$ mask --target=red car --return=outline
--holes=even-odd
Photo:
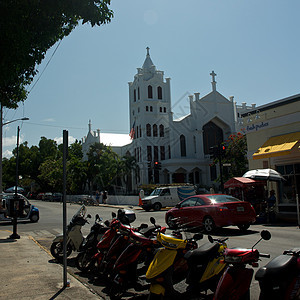
[[[203,226],[207,233],[211,233],[216,227],[223,227],[233,225],[237,226],[241,231],[246,231],[256,219],[256,214],[254,209],[249,202],[242,201],[229,195],[221,194],[203,194],[189,197],[176,205],[176,206],[168,211],[165,216],[165,220],[170,228],[176,228],[177,225],[186,225],[190,227]]]

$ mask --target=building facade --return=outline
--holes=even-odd
[[[273,182],[269,182],[268,190],[274,189],[276,193],[278,215],[284,217],[296,217],[296,198],[300,191],[300,153],[299,149],[300,143],[300,93],[293,96],[272,102],[254,109],[242,115],[244,123],[244,130],[247,137],[248,153],[249,169],[263,169],[270,168],[276,170],[284,176],[285,180],[280,184]]]

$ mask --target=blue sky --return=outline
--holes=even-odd
[[[11,123],[3,127],[3,156],[9,156],[12,149],[16,147],[16,131],[19,124],[21,142],[28,141],[29,145],[37,145],[42,136],[59,141],[62,137],[63,129],[68,130],[71,142],[81,138],[87,134],[89,118],[92,121],[92,130],[100,129],[101,133],[128,134],[130,129],[129,119],[128,82],[133,81],[137,68],[142,66],[146,55],[146,47],[150,47],[151,58],[158,70],[165,71],[165,77],[171,77],[171,90],[172,104],[175,117],[180,117],[188,112],[188,95],[199,91],[202,97],[211,91],[211,71],[215,70],[218,91],[226,97],[233,96],[236,102],[261,105],[299,93],[300,47],[299,20],[300,0],[189,0],[185,1],[173,0],[111,0],[111,8],[115,12],[112,22],[104,26],[92,28],[89,24],[79,26],[66,38],[60,44],[55,53],[56,45],[48,51],[46,58],[39,67],[40,74],[44,71],[37,83],[28,87],[31,91],[26,101],[16,110],[4,110],[4,122],[28,116],[29,121]]]

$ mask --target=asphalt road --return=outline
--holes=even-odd
[[[245,234],[235,227],[224,228],[217,231],[214,236],[219,237],[229,237],[228,247],[235,247],[250,248],[259,240],[261,230],[268,229],[272,235],[271,241],[262,241],[255,247],[261,252],[270,254],[272,259],[281,254],[284,250],[300,246],[299,238],[300,230],[296,224],[289,224],[284,223],[280,224],[260,224],[252,225]],[[23,222],[18,224],[17,229],[18,234],[23,235],[30,235],[38,241],[43,246],[49,250],[54,236],[62,231],[62,226],[63,222],[62,217],[62,204],[57,203],[32,200],[31,202],[39,208],[40,212],[40,219],[38,223]],[[74,258],[76,254],[75,252],[68,260],[68,272],[72,273],[81,281],[89,285],[89,287],[105,299],[108,299],[105,282],[92,282],[88,276],[78,271],[75,266]],[[117,212],[118,207],[88,206],[86,211],[93,216],[89,224],[85,225],[82,229],[83,234],[87,235],[94,220],[94,216],[98,213],[104,220],[111,218],[111,212]],[[158,224],[166,226],[164,219],[165,211],[153,212],[146,212],[136,206],[134,210],[136,214],[136,221],[131,225],[137,226],[143,223],[148,223],[151,216],[155,218]],[[121,299],[146,299],[147,290],[137,291],[132,289]],[[67,204],[67,223],[78,210],[79,205],[73,204]],[[253,279],[251,286],[251,299],[258,299],[259,289],[258,282]],[[12,230],[12,224],[1,224],[1,226],[5,226],[8,230]],[[260,263],[261,266],[267,263],[270,259],[263,259]],[[184,283],[176,287],[180,290],[185,288]],[[205,235],[204,238],[199,244],[208,241]],[[57,263],[53,260],[49,261],[53,263]]]

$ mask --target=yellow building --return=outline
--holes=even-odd
[[[271,181],[268,184],[268,190],[275,189],[277,202],[276,204],[278,216],[282,218],[297,218],[296,200],[297,194],[300,196],[300,128],[300,93],[293,96],[276,101],[270,103],[256,108],[242,115],[243,124],[241,130],[245,133],[247,137],[249,170],[270,168],[276,170],[286,179],[281,185]]]

